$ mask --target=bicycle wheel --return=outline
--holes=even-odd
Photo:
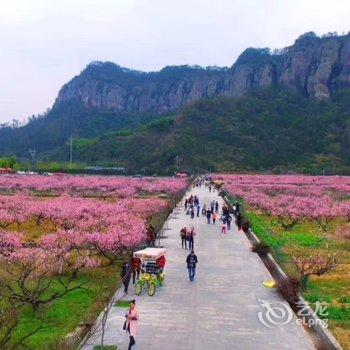
[[[137,281],[137,283],[135,285],[135,293],[136,295],[140,295],[141,294],[143,289],[143,285],[141,281]]]
[[[153,296],[154,295],[156,290],[156,286],[154,282],[149,282],[148,285],[148,294],[149,296]]]

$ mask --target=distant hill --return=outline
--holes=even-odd
[[[137,131],[126,130],[92,139],[75,140],[74,149],[76,159],[90,163],[109,162],[125,167],[130,171],[137,172],[144,171],[148,173],[170,173],[183,170],[198,171],[261,171],[323,173],[350,173],[350,90],[339,93],[330,101],[311,100],[299,94],[291,91],[269,89],[257,91],[249,96],[239,98],[215,97],[200,100],[185,108],[175,116],[160,118],[140,127]],[[66,147],[50,157],[63,160],[67,153]]]
[[[137,137],[140,142],[150,134],[150,128],[156,128],[160,125],[166,126],[166,116],[175,121],[167,127],[173,131],[167,137],[175,137],[181,126],[186,130],[188,110],[197,110],[202,103],[211,114],[210,121],[219,118],[216,124],[225,127],[225,122],[221,120],[220,105],[235,138],[239,132],[230,124],[227,108],[240,103],[239,99],[246,101],[252,93],[255,103],[262,99],[261,103],[267,103],[256,91],[287,91],[292,97],[297,96],[303,101],[305,109],[298,114],[290,113],[288,123],[295,121],[309,108],[307,115],[312,114],[318,116],[324,104],[330,106],[350,87],[350,35],[339,36],[332,34],[320,37],[311,32],[299,37],[292,46],[271,53],[267,48],[249,48],[243,52],[231,67],[168,66],[158,72],[147,73],[124,68],[110,62],[92,62],[78,75],[62,87],[52,108],[42,116],[35,116],[24,126],[3,125],[0,129],[0,155],[15,155],[27,158],[29,149],[35,149],[39,157],[64,158],[64,145],[71,135],[78,140],[82,158],[90,161],[119,160],[114,156],[107,157],[107,149],[90,156],[94,145],[100,144],[101,138],[110,141],[110,134],[117,133],[124,135],[139,130],[138,135],[120,136],[120,148],[122,143]],[[251,115],[248,108],[241,114],[247,119],[239,123],[249,123],[249,128],[276,128],[273,122],[286,117],[283,105],[278,106],[281,97],[277,94],[269,96],[276,103],[273,120],[254,119],[254,110]],[[232,155],[232,161],[249,167],[258,166],[253,160],[257,155],[247,155],[241,160]],[[200,130],[208,121],[199,119],[196,126]],[[344,116],[342,111],[334,110],[335,117]],[[299,100],[294,100],[296,105],[292,110],[299,110]],[[213,100],[217,106],[214,113],[211,108]],[[165,145],[170,158],[173,151]],[[207,167],[206,160],[201,160],[203,167]],[[227,135],[226,129],[216,131]],[[264,120],[265,125],[260,125],[260,120]],[[216,154],[215,158],[220,159],[220,154]],[[201,109],[201,113],[206,115],[206,111]],[[283,95],[283,104],[287,96]],[[296,147],[295,140],[290,140]],[[208,135],[209,139],[214,135]]]

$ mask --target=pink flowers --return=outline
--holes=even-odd
[[[167,193],[170,197],[185,189],[187,181],[180,179],[142,179],[86,177],[78,176],[50,177],[30,176],[26,177],[15,176],[11,177],[0,177],[0,189],[16,193],[12,195],[0,195],[0,256],[14,261],[21,258],[26,259],[32,253],[34,259],[39,258],[45,254],[49,254],[61,261],[60,271],[65,268],[75,269],[79,267],[83,268],[98,266],[102,258],[113,262],[123,250],[132,248],[138,245],[145,239],[146,225],[146,219],[150,216],[166,210],[170,204],[167,200],[154,197],[142,198],[141,195]],[[38,228],[40,238],[33,241],[29,244],[25,240],[25,235],[17,232],[26,229],[24,223]],[[26,191],[56,194],[63,193],[57,197],[36,197],[28,195]],[[76,195],[93,195],[97,195],[99,199],[76,197]],[[100,200],[103,196],[116,197],[105,200]]]
[[[349,224],[344,227],[339,228],[337,229],[336,234],[339,238],[350,239],[350,224]]]
[[[17,248],[21,248],[23,243],[23,236],[21,233],[17,233],[2,231],[0,229],[0,251],[3,251],[7,253],[9,251]]]
[[[327,230],[328,226],[332,220],[337,217],[343,217],[350,220],[350,177],[337,177],[287,176],[265,175],[219,175],[215,177],[225,182],[225,188],[232,196],[243,198],[249,205],[267,215],[275,217],[277,221],[283,228],[288,229],[303,220],[314,220],[323,230]]]
[[[75,176],[68,175],[60,176],[26,176],[12,175],[10,176],[0,176],[0,192],[7,193],[30,192],[45,195],[58,195],[66,193],[83,197],[88,197],[92,196],[97,197],[133,197],[151,193],[156,194],[165,193],[171,196],[183,191],[188,187],[188,179],[172,178],[142,178],[142,179],[122,177]]]

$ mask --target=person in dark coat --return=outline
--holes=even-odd
[[[212,200],[210,207],[211,205],[211,212],[214,213],[215,203],[214,199],[213,202]]]
[[[194,227],[192,227],[190,231],[187,232],[187,239],[189,243],[189,249],[192,250],[194,249],[194,238],[195,234]]]
[[[230,214],[229,213],[226,217],[227,229],[230,230],[231,228],[231,224],[232,218]]]
[[[211,210],[208,209],[206,212],[207,223],[210,224],[210,221],[212,213]]]
[[[235,206],[236,208],[236,212],[239,213],[240,211],[240,206],[239,202],[236,202]]]
[[[218,213],[219,209],[219,204],[217,200],[215,203],[215,212]]]
[[[196,264],[198,263],[198,259],[193,250],[192,250],[190,254],[188,255],[186,259],[187,267],[189,275],[189,280],[192,282],[194,280],[196,269]]]
[[[141,269],[141,259],[132,257],[134,258],[131,259],[132,267],[132,274],[133,284],[135,284],[136,280],[137,278],[138,280],[140,275]]]
[[[150,247],[154,247],[155,243],[154,234],[153,230],[150,228],[148,228],[146,232],[146,236],[147,246]]]
[[[187,227],[185,226],[184,225],[180,231],[180,233],[182,248],[188,249],[187,248]]]
[[[236,224],[239,230],[241,229],[242,225],[242,221],[243,217],[242,217],[241,213],[238,213],[237,217],[236,218]]]
[[[131,263],[129,262],[124,262],[122,266],[122,269],[120,275],[122,279],[122,282],[124,286],[124,292],[127,294],[132,271],[133,268]]]

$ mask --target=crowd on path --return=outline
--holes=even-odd
[[[196,195],[191,194],[188,198],[185,198],[184,209],[187,215],[190,215],[192,220],[201,216],[206,218],[207,225],[211,224],[216,225],[217,222],[221,224],[221,233],[226,235],[231,228],[231,223],[234,215],[236,218],[236,223],[240,228],[242,218],[240,211],[240,206],[238,201],[231,211],[227,205],[222,205],[221,209],[218,201],[213,200],[209,203],[205,203],[201,204],[199,197]],[[188,228],[185,224],[180,231],[181,245],[183,249],[189,249],[190,253],[186,259],[187,268],[189,273],[189,278],[191,282],[194,280],[196,268],[198,262],[198,258],[194,252],[194,241],[196,234],[194,227]],[[209,193],[214,192],[217,190],[210,178],[200,177],[194,181],[193,188],[200,188],[203,186],[208,189]]]
[[[231,228],[233,214],[236,218],[236,224],[240,229],[242,222],[239,203],[236,204],[231,211],[227,205],[220,206],[218,201],[213,200],[209,203],[201,203],[198,196],[191,194],[184,202],[184,209],[186,213],[193,220],[200,218],[205,218],[208,225],[212,225],[221,224],[221,233],[226,235]],[[188,227],[184,224],[180,231],[181,247],[186,250],[189,249],[190,253],[187,256],[185,261],[190,282],[194,281],[196,273],[196,268],[199,260],[194,251],[196,233],[194,226]],[[131,257],[131,259],[123,263],[121,271],[121,276],[125,294],[127,294],[131,278],[134,285],[141,274],[141,263],[140,259]],[[129,335],[129,345],[128,350],[130,350],[135,343],[135,339],[137,332],[137,323],[140,319],[135,300],[132,300],[129,309],[125,315],[125,322],[123,328]],[[193,188],[200,188],[203,186],[208,189],[209,193],[215,193],[217,190],[211,179],[203,176],[196,179],[193,184]],[[155,228],[151,225],[150,220],[147,220],[146,242],[148,247],[155,247],[155,242],[156,232]]]

